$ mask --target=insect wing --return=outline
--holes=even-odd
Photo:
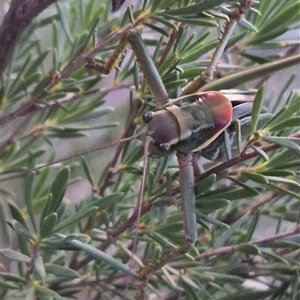
[[[227,151],[225,145],[225,140],[224,133],[222,134],[208,146],[201,150],[201,155],[205,158],[209,160],[214,160],[219,159],[223,160],[227,158]],[[231,155],[234,156],[238,155],[238,149],[236,133],[235,123],[232,123],[226,130],[227,137],[231,145]],[[247,139],[251,132],[251,118],[252,117],[248,116],[240,119],[241,134],[242,140]],[[261,128],[266,122],[272,118],[272,114],[268,113],[265,113],[260,115],[257,126],[257,128]]]

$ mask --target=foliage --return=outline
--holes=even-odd
[[[250,8],[229,37],[226,48],[213,74],[214,80],[199,86],[200,90],[221,90],[230,97],[254,99],[252,114],[236,121],[218,143],[214,143],[201,154],[208,159],[218,156],[217,160],[200,159],[200,172],[196,176],[197,243],[188,253],[180,256],[148,276],[148,292],[143,291],[145,282],[138,277],[141,267],[169,253],[184,241],[182,214],[179,206],[178,167],[173,154],[166,157],[148,157],[143,200],[139,219],[137,201],[142,172],[143,145],[137,138],[125,143],[110,143],[133,135],[141,126],[143,113],[156,106],[129,47],[126,55],[118,59],[117,67],[107,76],[86,69],[85,65],[94,58],[97,63],[107,61],[124,35],[134,28],[139,30],[158,70],[170,98],[176,98],[188,82],[205,72],[222,33],[222,28],[236,6],[235,1],[224,0],[206,1],[138,1],[138,5],[111,13],[109,1],[90,0],[56,1],[34,19],[19,38],[16,48],[1,77],[1,204],[1,299],[61,299],[78,298],[95,299],[146,298],[149,292],[151,299],[267,299],[299,299],[299,239],[300,93],[293,86],[299,62],[299,40],[288,35],[299,28],[300,1],[261,0]],[[272,73],[292,66],[277,84],[267,82]],[[272,222],[271,230],[259,229],[259,225],[267,220]]]

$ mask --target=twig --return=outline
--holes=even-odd
[[[161,66],[167,57],[170,52],[171,48],[176,40],[176,39],[178,35],[178,29],[177,31],[173,30],[171,33],[170,37],[161,55],[159,60],[156,65],[157,69]],[[180,27],[182,26],[180,23],[178,27]]]
[[[225,254],[236,252],[238,249],[237,245],[233,246],[229,246],[223,247],[210,251],[210,250],[199,255],[195,257],[195,260],[200,260],[206,258],[208,258],[214,256]],[[293,230],[277,234],[274,235],[269,237],[249,242],[250,245],[264,244],[265,243],[272,242],[279,239],[296,234],[300,233],[300,225],[299,225]]]
[[[242,210],[242,211],[237,213],[237,214],[230,216],[224,220],[224,223],[231,224],[235,222],[248,213],[252,214],[254,212],[260,207],[270,201],[275,199],[275,197],[280,195],[278,191],[272,191],[262,196],[258,201]]]

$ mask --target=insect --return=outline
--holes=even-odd
[[[235,120],[251,115],[252,104],[247,102],[234,104],[222,93],[214,91],[202,92],[185,95],[173,100],[168,100],[168,95],[156,69],[148,55],[140,36],[136,31],[132,31],[126,36],[135,53],[145,75],[145,79],[148,85],[158,109],[153,111],[148,111],[143,114],[143,123],[139,130],[145,149],[144,155],[150,154],[157,157],[166,156],[176,152],[179,168],[179,177],[185,237],[183,245],[179,246],[165,256],[152,263],[150,263],[140,270],[139,279],[144,280],[152,273],[177,256],[186,252],[193,247],[197,240],[197,224],[195,211],[194,174],[192,162],[194,153],[203,153],[208,159],[214,159],[214,152],[218,151],[224,139],[224,133]],[[111,67],[99,65],[90,60],[87,64],[88,70],[94,69],[106,73]],[[144,183],[143,180],[136,211],[138,221],[142,208]],[[146,177],[145,162],[143,177]]]
[[[131,222],[131,226],[137,226],[144,207],[144,188],[147,172],[146,167],[148,154],[159,157],[166,157],[175,152],[178,160],[181,207],[183,216],[184,242],[156,260],[147,264],[139,270],[138,275],[141,282],[146,285],[148,277],[174,258],[189,251],[195,244],[197,240],[197,223],[195,209],[195,196],[194,189],[195,185],[193,159],[193,153],[202,153],[209,158],[211,152],[217,152],[223,142],[224,135],[234,121],[249,115],[251,111],[251,103],[233,104],[224,94],[215,91],[197,92],[199,87],[193,87],[193,83],[187,86],[180,97],[170,100],[167,92],[139,34],[134,29],[123,36],[116,51],[111,57],[106,65],[99,64],[91,60],[87,61],[86,67],[88,71],[95,70],[106,74],[113,68],[128,40],[136,56],[148,87],[152,95],[156,107],[155,111],[147,111],[143,116],[143,121],[138,133],[144,145],[144,158],[142,179],[136,209],[127,222]],[[114,174],[110,170],[107,176],[101,182],[99,193],[103,194],[105,190],[110,184]],[[126,222],[112,231],[112,237],[117,237],[126,227]],[[132,251],[134,254],[137,240],[137,230],[132,242]],[[109,166],[111,170],[116,166],[116,159]],[[89,259],[81,261],[81,264],[87,263]],[[129,121],[128,125],[128,132],[131,125]],[[121,152],[118,147],[117,153]]]
[[[34,97],[23,110],[12,111],[12,115],[29,114],[23,124],[30,119],[32,110],[40,108],[50,112],[38,119],[42,126],[37,126],[26,132],[20,139],[30,137],[51,127],[63,136],[75,136],[78,132],[78,115],[85,124],[98,118],[94,99],[84,99],[93,84],[98,84],[100,74],[87,74],[82,67],[85,61],[87,70],[98,70],[107,74],[123,50],[123,45],[129,41],[145,77],[145,81],[139,77],[137,64],[132,64],[134,53],[128,60],[126,55],[116,77],[117,87],[124,78],[131,78],[127,87],[131,89],[130,106],[131,110],[121,139],[114,138],[116,147],[109,162],[105,154],[97,151],[97,164],[102,165],[101,157],[105,156],[105,168],[102,173],[95,164],[82,160],[83,181],[87,183],[88,199],[82,198],[70,215],[69,209],[64,213],[65,203],[62,198],[76,201],[76,197],[63,196],[68,185],[74,182],[69,176],[71,167],[64,167],[58,174],[52,184],[46,178],[51,168],[40,169],[38,182],[33,180],[36,172],[29,173],[25,181],[25,209],[21,212],[12,206],[11,213],[14,220],[10,225],[16,231],[25,256],[17,256],[24,264],[24,272],[20,266],[20,274],[27,277],[19,283],[37,288],[38,298],[43,291],[52,297],[56,290],[61,295],[70,288],[87,285],[94,295],[89,294],[87,298],[96,299],[113,295],[121,296],[138,289],[138,299],[146,299],[147,290],[154,290],[164,281],[164,289],[172,285],[171,292],[163,298],[177,298],[181,293],[194,294],[203,282],[219,292],[219,284],[211,272],[215,268],[222,268],[217,274],[223,275],[227,283],[233,279],[227,271],[232,261],[227,262],[223,255],[218,255],[219,263],[215,263],[214,253],[228,249],[227,244],[235,251],[240,244],[255,253],[256,248],[247,243],[252,235],[242,233],[235,239],[234,223],[226,222],[226,212],[235,208],[240,212],[250,196],[259,194],[261,186],[251,183],[248,188],[241,173],[248,168],[244,158],[249,154],[255,154],[255,161],[249,162],[249,168],[268,165],[268,158],[262,158],[265,147],[261,147],[261,153],[249,150],[252,141],[265,141],[255,137],[262,133],[250,130],[252,103],[233,102],[225,91],[208,83],[228,37],[215,42],[216,50],[208,62],[199,61],[207,68],[196,81],[182,84],[181,74],[185,75],[191,69],[184,64],[169,64],[164,68],[164,63],[177,55],[182,59],[181,53],[172,42],[172,35],[177,33],[176,29],[170,30],[171,36],[160,40],[153,56],[165,84],[163,85],[136,29],[144,29],[143,16],[148,13],[145,8],[149,2],[145,1],[141,12],[131,16],[136,22],[121,29],[99,34],[104,41],[101,48],[98,43],[80,46],[74,57],[66,67],[55,66],[55,75],[45,89],[41,86],[46,99],[56,96],[46,107],[34,102]],[[110,48],[117,40],[121,42],[107,64],[100,65],[91,58]],[[65,274],[69,281],[47,277],[50,272]],[[74,79],[85,78],[82,83],[78,80],[64,80],[78,67],[81,75],[74,74]],[[36,153],[29,151],[28,168],[35,165]],[[80,96],[79,102],[76,93],[55,95],[57,91],[69,91],[70,84]],[[4,140],[3,146],[10,145],[16,138],[15,132]],[[257,219],[251,215],[246,220],[252,221],[243,228],[253,228]],[[65,257],[57,258],[54,250],[69,251]],[[67,108],[63,111],[56,105],[67,101]],[[183,47],[188,47],[189,41],[178,37]],[[76,122],[77,128],[65,126],[69,120]],[[236,202],[235,191],[246,192]],[[159,1],[150,1],[153,12]],[[42,211],[37,225],[35,213]],[[13,167],[23,166],[21,158]],[[236,279],[233,284],[240,287],[240,278]],[[7,149],[5,155],[9,158],[12,147]],[[197,5],[205,5],[211,1],[200,1]],[[45,272],[40,261],[47,262]],[[81,111],[93,112],[83,117]],[[185,292],[191,283],[192,293]],[[222,36],[226,37],[229,30],[224,30]],[[256,116],[260,112],[253,105]],[[103,178],[95,182],[95,175]],[[7,252],[16,258],[16,253]],[[8,113],[4,121],[12,116]],[[98,89],[91,92],[98,95]],[[93,150],[103,149],[105,145]]]

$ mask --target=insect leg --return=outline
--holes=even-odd
[[[158,270],[170,261],[178,256],[186,253],[195,244],[197,236],[196,223],[195,205],[194,182],[194,176],[192,162],[192,153],[185,154],[181,153],[177,154],[179,166],[180,189],[181,191],[183,213],[184,215],[184,219],[185,239],[184,243],[173,250],[163,257],[159,259],[152,263],[147,264],[145,267],[140,270],[139,275],[140,280],[145,280],[147,276],[154,272]]]
[[[181,94],[181,96],[191,94],[196,92],[199,90],[204,90],[203,88],[208,82],[212,81],[214,72],[217,65],[234,30],[236,26],[246,11],[253,5],[255,1],[251,0],[247,0],[237,4],[237,7],[230,12],[228,21],[226,23],[222,35],[214,53],[211,61],[208,66],[206,70],[202,73],[193,81],[188,84],[184,89]]]
[[[184,221],[185,237],[186,241],[191,247],[195,244],[197,236],[197,226],[195,210],[195,204],[194,181],[194,174],[193,170],[192,161],[193,154],[191,153],[186,154],[182,153],[177,153],[177,155],[179,166],[179,175],[181,196],[182,208],[184,217]]]
[[[169,101],[167,92],[165,88],[158,72],[146,48],[140,35],[133,29],[127,36],[128,40],[136,56],[141,68],[150,91],[153,96],[156,106],[159,107],[165,104]]]
[[[94,60],[88,60],[85,66],[86,70],[89,72],[95,71],[101,74],[105,74],[106,75],[110,73],[116,66],[128,43],[127,38],[124,34],[120,41],[115,50],[112,54],[108,59],[106,63],[103,64],[95,62]]]

